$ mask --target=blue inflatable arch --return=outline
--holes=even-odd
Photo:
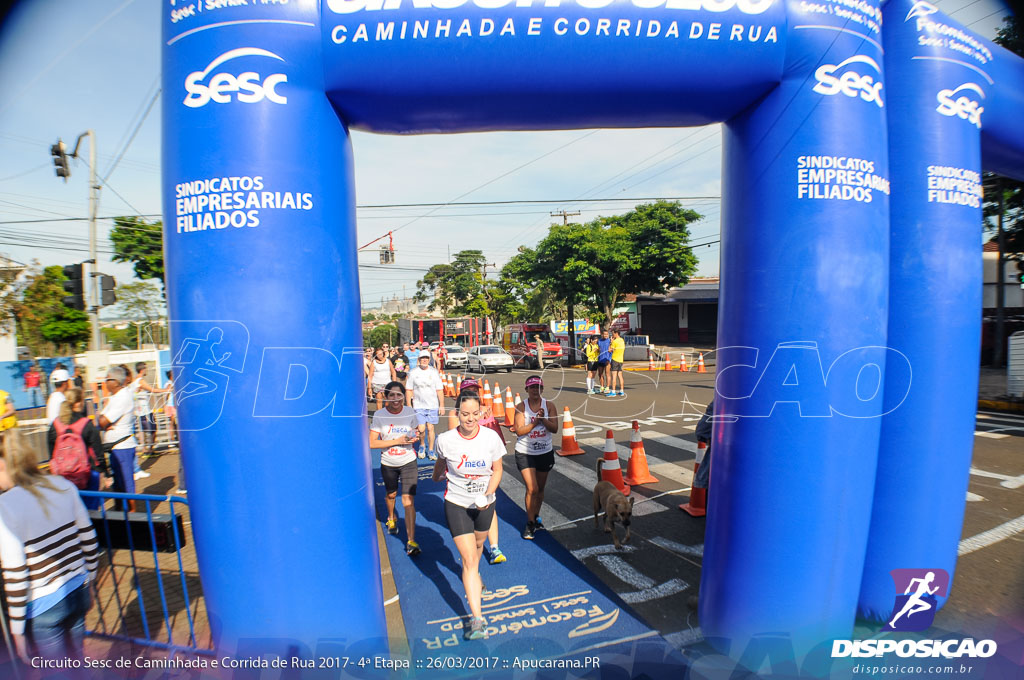
[[[284,0],[258,3],[171,3],[163,17],[165,250],[176,384],[197,551],[214,634],[222,651],[255,647],[308,655],[325,638],[359,641],[385,637],[364,413],[352,158],[348,129],[401,133],[700,125],[725,121],[718,413],[740,416],[715,428],[716,457],[701,590],[701,626],[706,636],[743,643],[761,633],[786,631],[799,654],[832,637],[849,637],[856,613],[881,620],[892,606],[891,568],[955,568],[972,443],[981,286],[979,172],[984,167],[1020,177],[1024,171],[1024,64],[951,20],[927,2],[848,0]]]

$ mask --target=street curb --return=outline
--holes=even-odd
[[[1024,413],[1024,403],[998,400],[992,400],[978,399],[978,408],[999,411],[1014,413]]]

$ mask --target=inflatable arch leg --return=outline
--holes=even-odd
[[[166,48],[163,66],[165,239],[173,360],[197,554],[216,644],[221,651],[251,655],[261,652],[312,657],[323,638],[348,646],[357,641],[370,653],[385,633],[362,390],[363,375],[351,157],[348,135],[323,94],[318,2],[266,9],[294,20],[270,30],[250,21],[185,35]],[[206,88],[241,55],[264,69],[243,88]]]
[[[979,251],[981,146],[980,125],[951,111],[943,112],[935,93],[970,84],[961,94],[983,101],[992,84],[982,63],[942,47],[920,45],[912,2],[890,2],[885,9],[886,70],[890,82],[916,85],[890,100],[888,116],[892,180],[902,189],[892,196],[889,346],[907,356],[913,371],[910,392],[902,376],[890,372],[886,388],[887,407],[900,406],[883,418],[870,537],[859,605],[860,615],[879,622],[888,619],[894,603],[892,569],[944,569],[952,578],[962,526],[973,441],[978,377],[982,281]],[[947,598],[940,592],[940,606]]]
[[[882,398],[861,401],[855,394],[879,394],[885,362],[888,250],[888,193],[884,93],[880,86],[861,96],[847,96],[841,89],[816,86],[816,68],[864,61],[880,84],[882,60],[879,41],[822,26],[805,27],[790,43],[783,83],[755,107],[728,122],[725,138],[721,289],[716,415],[736,415],[736,421],[716,423],[713,442],[714,463],[700,595],[701,626],[707,637],[727,640],[731,657],[740,659],[753,637],[788,630],[795,655],[802,656],[824,640],[851,634],[867,537]],[[788,13],[797,15],[799,3],[789,3]]]

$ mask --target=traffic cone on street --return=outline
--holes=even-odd
[[[650,474],[643,443],[640,434],[638,421],[634,419],[630,445],[631,453],[624,481],[631,486],[644,484],[657,483],[659,480]]]
[[[481,394],[482,402],[482,407],[487,408],[492,408],[492,397],[489,382],[485,380],[483,390]]]
[[[580,455],[586,452],[579,447],[576,437],[574,425],[572,419],[570,409],[566,405],[563,412],[562,444],[560,449],[556,451],[559,455],[564,456]]]
[[[452,377],[449,373],[445,375],[445,380],[446,396],[451,397],[457,396],[455,393],[455,387],[453,383]]]
[[[514,406],[514,410],[518,410],[518,405],[522,403],[522,401],[519,393],[515,394]]]
[[[501,396],[500,384],[496,381],[492,393],[492,408],[494,420],[500,425],[505,418],[504,411],[504,405]]]
[[[448,412],[448,430],[453,430],[458,427],[458,421],[456,413],[456,410],[453,406]]]
[[[603,459],[598,461],[598,468],[600,472],[601,481],[607,481],[614,485],[619,491],[625,495],[630,495],[630,487],[625,484],[623,479],[612,430],[607,430]]]
[[[678,505],[680,509],[695,517],[702,517],[706,516],[706,507],[707,489],[703,488],[692,487],[689,501],[685,504]],[[698,442],[694,472],[695,477],[700,466],[703,462],[707,446],[705,442]]]
[[[505,387],[505,427],[511,428],[516,423],[516,406],[512,401],[512,387]]]
[[[705,366],[702,353],[700,353],[699,356],[697,369],[696,373],[707,373]]]
[[[648,370],[651,371],[655,370],[654,358],[651,350],[648,350]]]
[[[680,358],[680,365],[679,372],[688,372],[687,360],[685,353],[681,353]]]
[[[664,370],[667,371],[672,371],[670,355],[666,352],[664,363]]]

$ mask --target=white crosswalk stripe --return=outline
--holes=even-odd
[[[502,476],[500,487],[516,505],[525,511],[525,486],[513,475],[506,472]],[[545,525],[553,527],[552,531],[577,527],[574,522],[555,510],[548,504],[544,504],[541,509],[540,515],[544,520]]]

